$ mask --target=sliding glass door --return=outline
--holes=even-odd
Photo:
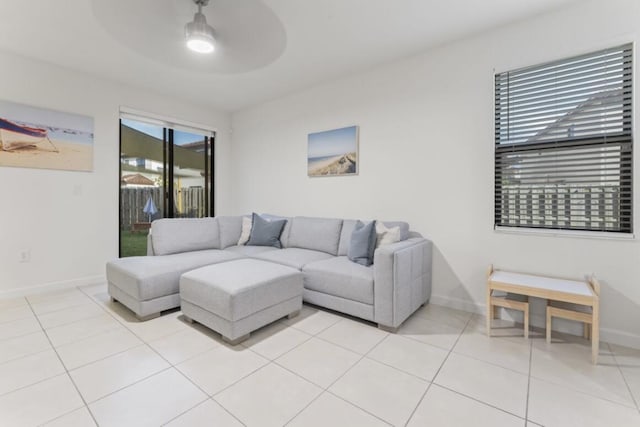
[[[120,123],[120,199],[119,203],[120,219],[119,229],[121,257],[147,255],[147,237],[152,221],[159,218],[198,218],[214,215],[213,195],[214,134],[204,131],[190,131],[123,118]]]
[[[173,177],[172,177],[174,201],[173,210],[173,217],[197,218],[209,216],[211,195],[209,190],[212,183],[207,177],[211,175],[212,160],[211,151],[211,139],[200,135],[183,131],[173,130]]]

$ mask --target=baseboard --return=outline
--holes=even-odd
[[[472,301],[455,298],[448,297],[444,296],[432,295],[429,300],[429,302],[434,304],[444,306],[450,308],[484,315],[485,311],[485,304],[480,305],[475,303]]]
[[[91,276],[82,278],[63,281],[52,282],[30,286],[23,287],[0,291],[0,298],[13,298],[20,297],[48,292],[56,291],[89,285],[98,284],[106,282],[106,277],[102,275],[97,276]]]
[[[486,305],[467,300],[445,296],[432,295],[429,302],[435,304],[455,309],[474,313],[484,315],[486,311]],[[602,341],[627,347],[640,349],[640,335],[614,329],[601,327],[600,330],[600,338]],[[580,336],[583,330],[580,324],[562,319],[554,319],[554,324],[553,331]],[[546,317],[544,312],[538,313],[530,312],[530,325],[544,329],[546,326]],[[501,309],[498,317],[522,323],[522,315],[520,312]]]
[[[600,332],[601,340],[609,343],[632,348],[640,349],[640,335],[630,333],[613,329],[607,328],[600,328]]]

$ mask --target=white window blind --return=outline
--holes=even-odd
[[[567,59],[502,73],[495,74],[495,226],[598,231],[632,233],[632,45],[629,44]]]

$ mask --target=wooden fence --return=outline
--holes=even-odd
[[[153,200],[158,211],[150,220],[164,217],[163,206],[162,188],[158,187],[149,187],[145,188],[141,187],[126,187],[121,189],[120,217],[121,219],[120,225],[122,229],[131,229],[133,224],[149,222],[149,214],[142,212],[150,196]],[[205,199],[204,188],[200,187],[187,187],[176,190],[174,195],[175,203],[175,217],[203,217],[205,213]]]
[[[613,186],[546,185],[522,187],[505,185],[497,196],[501,204],[496,213],[500,215],[502,220],[502,225],[513,226],[549,226],[561,228],[576,228],[610,230],[617,230],[620,226],[617,220],[621,206],[619,187]]]

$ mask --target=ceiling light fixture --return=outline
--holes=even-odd
[[[214,51],[215,47],[214,43],[215,41],[213,28],[207,24],[205,16],[202,13],[202,7],[208,4],[209,0],[193,0],[198,7],[198,11],[194,16],[194,20],[185,25],[185,36],[187,47],[192,50],[199,53],[210,53]]]

